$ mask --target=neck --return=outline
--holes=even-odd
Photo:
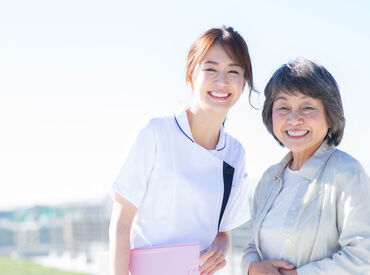
[[[196,143],[209,150],[211,149],[215,149],[217,145],[219,139],[220,131],[222,124],[225,119],[226,115],[211,113],[198,108],[192,107],[187,111],[187,115],[192,135]]]
[[[309,157],[302,155],[298,153],[293,153],[293,157],[292,161],[289,166],[290,169],[293,170],[300,170],[300,169],[309,158],[310,156]]]
[[[318,150],[322,143],[322,142],[304,151],[300,152],[292,152],[293,159],[292,160],[291,164],[289,165],[290,169],[294,170],[298,170],[303,166],[306,161],[310,159],[313,154]]]

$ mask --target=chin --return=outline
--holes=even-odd
[[[308,154],[310,158],[317,150],[320,146],[321,144],[318,146],[291,146],[287,147],[292,153],[299,154]]]
[[[301,144],[293,144],[290,142],[288,142],[284,143],[283,141],[284,146],[290,150],[290,151],[294,153],[298,153],[306,151],[310,149],[312,147],[310,146],[306,146],[308,145],[303,143]]]
[[[213,104],[207,104],[207,108],[206,106],[207,111],[214,113],[220,114],[221,116],[221,114],[225,115],[230,110],[231,106],[227,105],[226,107],[226,105],[220,106],[218,103],[217,105]]]

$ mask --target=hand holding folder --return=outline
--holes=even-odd
[[[200,246],[199,242],[192,242],[188,243],[175,244],[131,249],[130,268],[131,275],[199,275],[200,255]],[[218,224],[218,230],[220,227],[221,221],[230,195],[234,172],[234,168],[225,162],[223,162],[224,192]]]
[[[131,250],[130,263],[130,271],[132,275],[199,275],[199,265],[200,247],[199,242],[190,242],[186,243],[137,248]]]

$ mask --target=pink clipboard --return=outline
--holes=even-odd
[[[137,248],[131,250],[130,263],[130,269],[131,275],[199,275],[199,268],[200,246],[199,242],[190,242],[184,243]]]

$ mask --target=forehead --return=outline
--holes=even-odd
[[[300,98],[304,98],[308,97],[301,92],[297,90],[280,90],[282,91],[277,91],[275,97],[274,101],[279,100],[288,100],[292,98],[295,99]]]
[[[314,98],[301,92],[297,90],[293,90],[291,91],[281,91],[277,92],[274,102],[280,101],[283,102],[307,102],[305,101],[314,102],[319,104],[321,103],[322,105],[322,101],[320,99]]]
[[[231,50],[226,46],[220,44],[222,43],[216,42],[212,44],[206,53],[201,61],[201,63],[212,61],[217,62],[221,61],[224,62],[232,64],[238,65],[240,66],[239,62],[233,57],[235,56],[231,54]]]

